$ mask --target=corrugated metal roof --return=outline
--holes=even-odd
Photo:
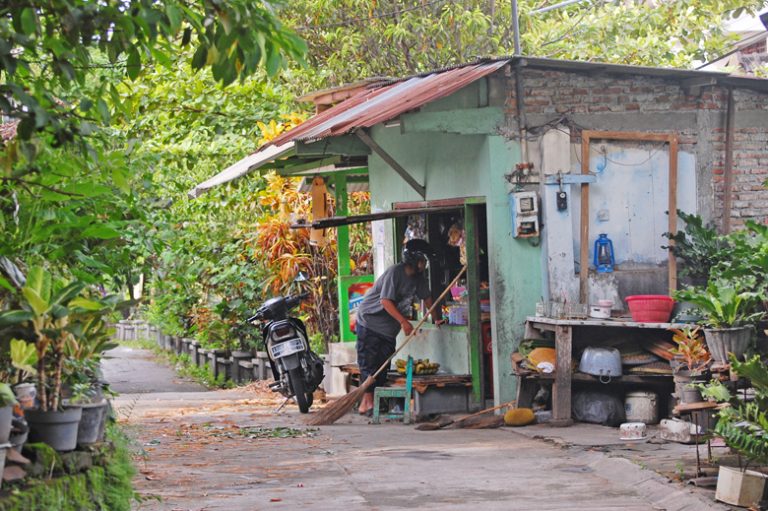
[[[401,81],[377,86],[364,90],[347,100],[315,116],[288,132],[273,140],[271,144],[278,145],[291,141],[301,141],[314,140],[346,134],[361,128],[369,128],[379,123],[395,118],[401,114],[420,107],[427,103],[449,95],[504,66],[508,59],[497,61],[483,62],[411,77]]]
[[[768,94],[768,79],[735,76],[727,73],[612,64],[597,62],[582,62],[531,57],[502,57],[432,71],[400,79],[375,83],[344,101],[316,115],[290,131],[284,133],[237,164],[237,171],[229,172],[225,171],[204,183],[209,186],[198,185],[193,196],[204,191],[197,188],[207,188],[225,182],[268,163],[271,155],[270,147],[284,145],[294,141],[312,141],[347,134],[361,128],[369,128],[453,93],[477,80],[494,72],[508,64],[526,68],[612,75],[635,75],[682,80],[694,78],[709,78],[716,85],[748,89]]]

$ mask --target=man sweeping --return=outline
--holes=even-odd
[[[418,300],[423,301],[427,311],[433,304],[427,280],[424,274],[430,258],[434,258],[434,253],[430,245],[423,239],[411,239],[404,245],[402,256],[402,262],[389,267],[376,281],[374,285],[366,294],[358,310],[356,324],[358,365],[360,369],[362,381],[374,374],[381,365],[396,351],[396,337],[401,329],[407,335],[412,335],[414,327],[406,316],[410,315],[412,304]],[[372,414],[374,387],[386,384],[387,372],[383,370],[362,397],[358,411],[362,415]],[[436,309],[432,314],[433,321],[437,326],[442,323],[441,313]]]

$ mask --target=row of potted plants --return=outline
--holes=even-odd
[[[712,226],[706,226],[699,217],[684,214],[680,217],[686,222],[686,228],[673,237],[677,244],[671,249],[683,264],[682,276],[687,279],[688,287],[676,293],[675,298],[683,303],[686,320],[696,322],[699,326],[675,330],[673,338],[677,345],[675,352],[679,361],[675,373],[677,392],[683,403],[706,399],[720,403],[714,432],[747,463],[737,468],[720,466],[716,498],[729,504],[748,507],[757,505],[762,498],[766,479],[764,474],[747,470],[749,463],[768,465],[768,369],[759,355],[745,356],[751,352],[765,352],[765,347],[755,343],[766,328],[764,320],[768,311],[768,226],[749,221],[745,229],[728,235],[719,235]],[[737,397],[735,382],[709,381],[711,364],[730,365],[731,375],[749,383],[754,390],[754,398],[748,400]]]
[[[0,312],[0,337],[8,346],[0,375],[7,384],[13,384],[21,405],[17,409],[17,415],[23,416],[29,426],[29,440],[43,442],[60,451],[74,450],[77,445],[91,444],[103,439],[108,410],[108,401],[105,396],[109,392],[101,378],[100,367],[101,354],[115,345],[111,341],[111,331],[107,325],[108,316],[125,305],[118,297],[100,295],[81,282],[58,279],[49,271],[41,267],[32,267],[27,273],[24,285],[14,294],[14,302],[9,309]]]
[[[186,357],[191,364],[202,368],[207,367],[215,380],[224,382],[245,383],[255,380],[267,379],[271,374],[266,352],[251,350],[233,350],[221,348],[204,348],[202,343],[198,340],[163,333],[159,328],[151,326],[147,328],[152,339],[163,349]]]

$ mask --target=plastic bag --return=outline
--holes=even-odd
[[[595,391],[581,391],[574,393],[572,400],[572,411],[573,419],[580,422],[594,423],[609,426],[618,426],[625,421],[625,412],[624,405],[621,399],[616,395],[608,393]]]

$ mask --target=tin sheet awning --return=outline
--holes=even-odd
[[[195,198],[214,186],[228,182],[284,156],[293,148],[295,143],[310,142],[351,133],[359,129],[372,127],[380,123],[396,118],[402,114],[418,108],[430,102],[447,96],[485,76],[495,72],[509,62],[508,58],[487,61],[436,71],[392,82],[383,82],[372,85],[346,100],[314,116],[295,128],[282,134],[256,152],[233,165],[212,178],[196,186],[188,195]]]
[[[197,198],[211,188],[229,182],[280,158],[284,157],[293,152],[295,145],[292,141],[278,145],[271,145],[248,156],[240,160],[213,177],[197,185],[188,193],[191,198]]]
[[[369,128],[381,123],[395,118],[402,114],[449,95],[504,66],[510,59],[504,59],[467,65],[415,76],[392,83],[374,85],[343,102],[313,117],[292,130],[276,138],[272,143],[279,144],[291,141],[313,141],[329,137],[347,134],[361,128]]]

